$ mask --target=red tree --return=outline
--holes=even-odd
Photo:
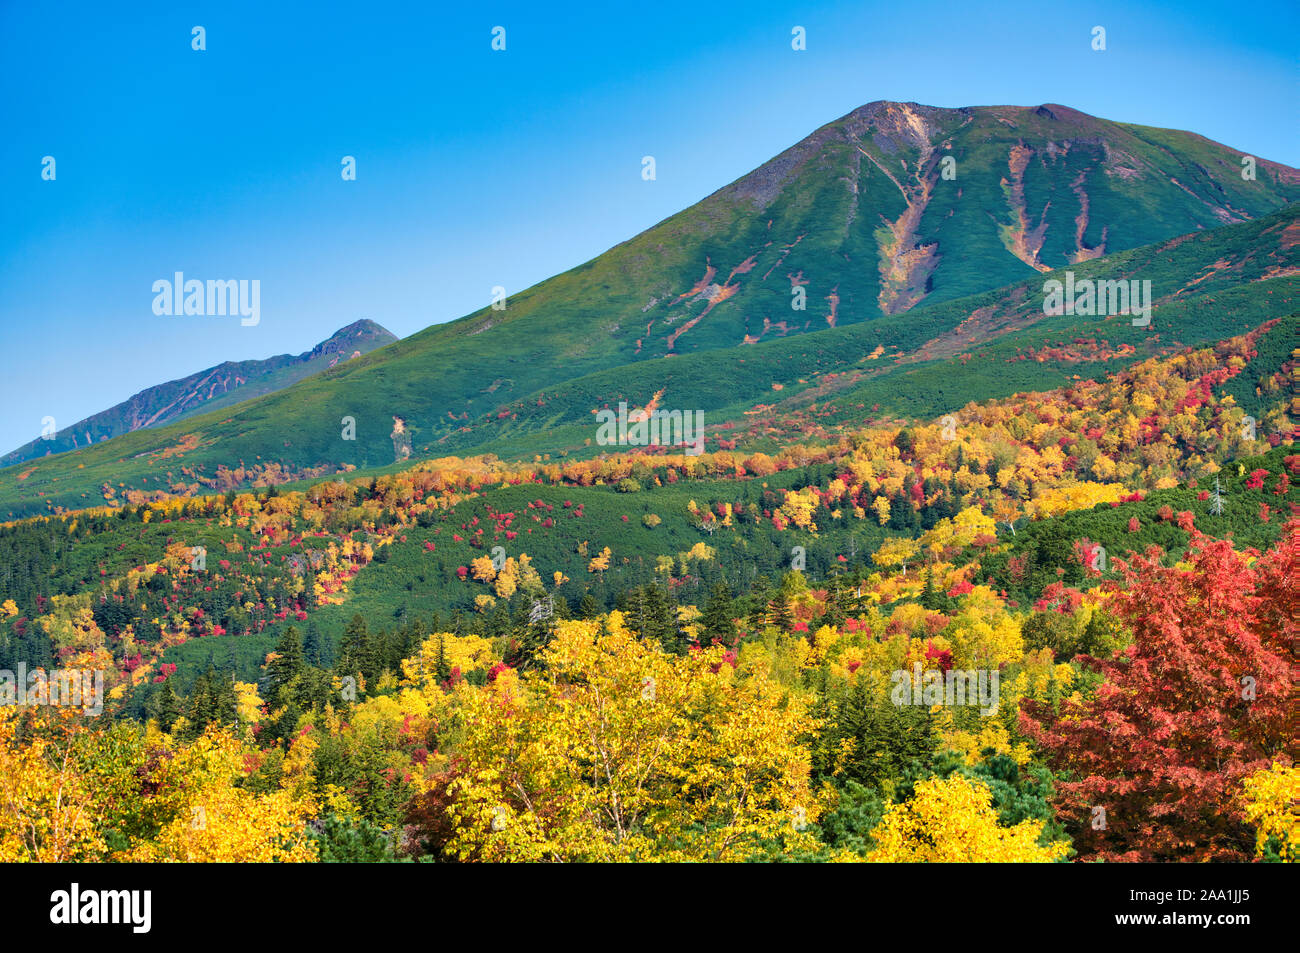
[[[1161,566],[1158,546],[1128,564],[1116,559],[1124,581],[1110,584],[1112,609],[1134,634],[1134,644],[1111,660],[1084,658],[1106,677],[1094,697],[1080,704],[1065,703],[1056,717],[1048,706],[1027,701],[1021,716],[1022,729],[1043,748],[1063,779],[1058,785],[1058,808],[1064,821],[1076,821],[1075,846],[1084,860],[1166,861],[1171,860],[1244,860],[1253,855],[1253,835],[1244,820],[1239,801],[1242,778],[1286,756],[1291,678],[1287,647],[1296,637],[1296,558],[1300,524],[1292,520],[1279,546],[1252,568],[1228,541],[1212,539],[1194,530],[1188,555],[1189,570]]]

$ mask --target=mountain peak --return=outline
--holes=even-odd
[[[337,330],[328,340],[343,337],[352,337],[364,335],[386,336],[396,341],[396,336],[373,320],[366,318],[362,318]]]
[[[357,350],[368,351],[396,341],[397,337],[376,322],[363,318],[341,328],[308,352],[300,356],[301,359],[310,360],[325,354],[338,354]]]

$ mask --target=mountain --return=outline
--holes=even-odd
[[[502,310],[488,308],[413,336],[261,398],[0,474],[0,511],[14,515],[94,502],[103,490],[190,492],[388,466],[413,458],[488,449],[502,455],[593,451],[591,413],[622,398],[644,403],[666,387],[665,406],[730,414],[776,396],[788,401],[823,383],[809,376],[845,372],[901,412],[942,412],[969,399],[1111,371],[1125,355],[1234,334],[1293,309],[1295,203],[1300,197],[1300,171],[1257,159],[1255,179],[1243,179],[1241,153],[1193,134],[1111,122],[1059,106],[946,108],[874,102],[822,128],[755,171],[591,261],[509,297]],[[1146,278],[1166,319],[1147,331],[1126,320],[1042,320],[1042,282],[1066,270],[1101,278]],[[1076,335],[1100,339],[1081,368],[1037,357]],[[1037,356],[1026,362],[1000,351],[1020,337]],[[1215,310],[1213,292],[1232,296],[1233,308]],[[961,356],[993,341],[978,362]]]
[[[0,458],[0,465],[10,465],[50,454],[81,448],[144,428],[153,427],[279,390],[311,375],[396,341],[397,337],[371,320],[363,319],[342,328],[310,350],[298,355],[278,355],[264,360],[228,361],[189,376],[145,389],[121,403],[57,432],[50,440],[39,438]]]
[[[820,425],[879,414],[908,418],[938,417],[971,401],[1060,387],[1080,378],[1098,379],[1143,359],[1217,341],[1300,311],[1300,207],[1298,203],[1258,220],[1187,235],[1046,273],[995,290],[866,322],[724,352],[711,351],[647,361],[580,377],[504,404],[440,443],[443,452],[465,454],[488,452],[525,459],[540,452],[581,451],[592,434],[592,409],[658,402],[659,406],[707,410],[711,435],[735,439],[753,424],[814,409]],[[1065,279],[1068,270],[1078,283],[1102,280],[1151,282],[1151,325],[1133,326],[1131,315],[1045,315],[1044,282]]]

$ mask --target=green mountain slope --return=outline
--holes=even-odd
[[[1098,378],[1156,353],[1219,340],[1300,308],[1300,204],[1259,220],[1186,236],[1070,267],[1077,280],[1150,280],[1154,305],[1150,327],[1134,327],[1129,316],[1044,315],[1043,281],[1064,278],[1064,268],[986,293],[856,325],[721,353],[709,352],[643,362],[590,375],[502,404],[437,445],[446,452],[526,456],[531,453],[596,451],[585,446],[595,432],[592,410],[625,402],[638,408],[660,393],[662,406],[706,410],[711,435],[733,437],[745,431],[751,416],[763,421],[814,407],[823,422],[890,414],[902,417],[934,417],[974,400],[1063,386],[1076,376]],[[738,428],[718,429],[732,421]]]
[[[387,466],[417,457],[481,447],[516,453],[583,447],[593,410],[624,395],[642,402],[667,385],[669,407],[727,411],[781,382],[786,400],[806,386],[797,377],[838,367],[878,376],[875,362],[946,360],[977,342],[1024,330],[1041,299],[1042,270],[1056,266],[1109,278],[1111,267],[1153,279],[1162,308],[1208,298],[1207,291],[1271,275],[1288,282],[1280,230],[1250,230],[1250,223],[1300,197],[1300,171],[1260,160],[1254,181],[1242,179],[1240,154],[1195,135],[1113,123],[1058,106],[939,109],[912,104],[872,103],[825,127],[737,182],[594,260],[468,317],[432,328],[266,397],[13,470],[0,471],[0,512],[16,515],[96,502],[120,489],[142,491],[199,489]],[[996,393],[1032,368],[1002,362],[969,396]],[[1114,318],[1110,342],[1173,343],[1166,331],[1133,329]],[[1145,242],[1171,242],[1131,258],[1113,257]],[[1224,222],[1235,237],[1233,247],[1213,245]],[[1225,318],[1225,334],[1249,326],[1243,316]],[[1260,312],[1285,311],[1262,290]],[[1063,333],[1081,322],[1058,322],[1043,333]],[[1151,257],[1168,251],[1168,268]]]
[[[1130,316],[1044,315],[1043,282],[1064,277],[1064,269],[971,297],[828,331],[739,348],[652,360],[590,374],[510,400],[498,400],[439,440],[426,440],[417,425],[406,431],[414,457],[489,453],[520,459],[543,453],[595,454],[594,410],[623,400],[640,407],[662,391],[662,406],[705,411],[711,439],[733,439],[778,420],[815,426],[876,416],[937,417],[974,400],[1062,386],[1076,377],[1098,378],[1154,354],[1222,339],[1300,310],[1300,208],[1297,203],[1263,219],[1202,232],[1070,267],[1076,278],[1150,281],[1154,303],[1151,326],[1134,328]],[[146,492],[181,487],[224,489],[238,476],[218,469],[258,463],[308,447],[318,460],[336,444],[346,462],[368,471],[401,469],[405,461],[394,462],[391,392],[410,383],[413,402],[422,378],[408,382],[391,360],[378,368],[387,386],[358,391],[352,366],[406,349],[407,340],[227,413],[210,414],[0,473],[0,511],[15,515],[94,504],[103,485]],[[335,472],[329,466],[317,471],[251,470],[271,481]],[[357,440],[341,441],[340,415],[355,416]],[[340,402],[340,386],[347,384],[351,400]]]
[[[279,355],[263,360],[228,361],[180,379],[151,387],[108,409],[84,419],[52,435],[49,439],[38,438],[0,458],[0,465],[10,465],[49,455],[86,447],[129,432],[161,425],[273,392],[326,369],[397,340],[396,336],[371,320],[363,319],[339,330],[311,350],[298,355]]]

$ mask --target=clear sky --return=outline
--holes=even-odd
[[[1110,119],[1192,130],[1248,153],[1300,167],[1295,71],[1300,3],[1144,3],[686,2],[466,4],[313,2],[22,3],[0,0],[0,452],[38,436],[46,414],[62,428],[150,386],[228,360],[302,352],[353,320],[370,317],[401,337],[484,306],[496,284],[514,292],[583,262],[746,173],[821,125],[875,99],[949,106],[1058,102]],[[261,280],[261,321],[242,327],[238,318],[155,316],[151,284],[180,270],[192,278]],[[643,155],[656,157],[657,180],[641,180]],[[357,158],[355,182],[339,175],[344,155]],[[791,50],[791,29],[806,28],[807,50]],[[506,51],[491,50],[493,26],[506,28]],[[1091,30],[1106,27],[1106,52],[1091,49]],[[195,25],[206,29],[206,51],[190,49]],[[55,157],[56,179],[41,179],[44,156]]]

